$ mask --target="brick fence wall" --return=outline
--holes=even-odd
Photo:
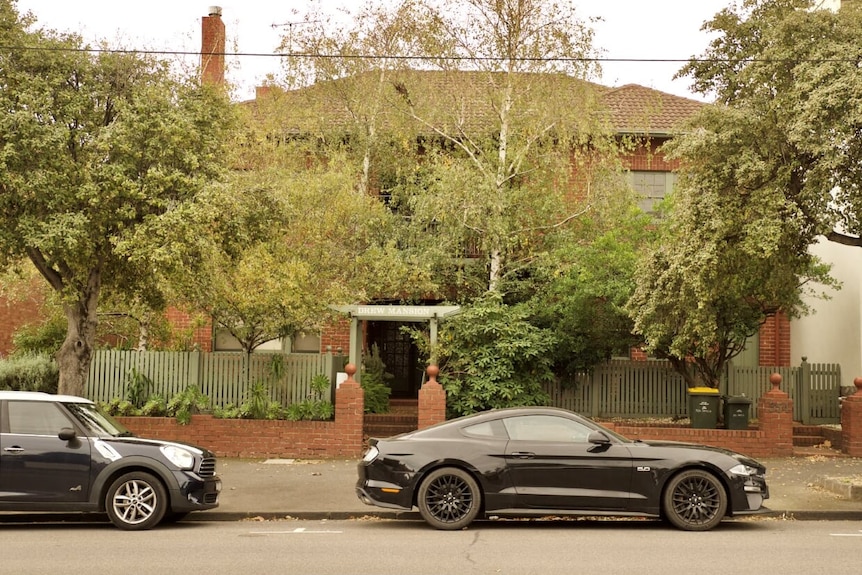
[[[136,434],[160,439],[183,441],[211,449],[219,456],[243,458],[276,457],[307,458],[357,458],[362,454],[364,405],[361,387],[353,378],[356,367],[350,364],[345,368],[349,378],[336,390],[336,409],[334,421],[281,421],[217,419],[207,415],[193,416],[190,425],[180,425],[172,418],[123,417],[118,419]],[[781,377],[775,373],[771,379],[773,388],[758,401],[759,428],[746,430],[700,429],[678,426],[642,426],[609,423],[605,425],[632,439],[691,442],[726,448],[754,457],[776,457],[792,455],[792,401],[786,393],[780,390]],[[428,380],[419,395],[419,427],[423,428],[445,420],[445,392],[436,380],[436,367],[430,366]],[[844,444],[862,450],[862,391],[844,415],[850,414],[860,425],[848,428],[861,436],[855,444],[852,438],[844,438]]]

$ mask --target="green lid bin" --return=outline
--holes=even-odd
[[[726,397],[724,400],[724,419],[726,429],[739,430],[744,430],[748,429],[750,407],[752,403],[751,399],[740,396],[735,397]]]
[[[691,428],[710,429],[716,429],[718,424],[719,404],[720,398],[718,389],[707,387],[688,388],[688,408]]]

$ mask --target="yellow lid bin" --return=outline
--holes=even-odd
[[[688,389],[688,409],[691,428],[712,429],[716,429],[718,424],[719,402],[719,389],[708,387],[695,387]]]

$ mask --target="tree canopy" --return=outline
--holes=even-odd
[[[94,342],[98,302],[104,292],[125,294],[158,304],[162,299],[148,261],[130,257],[117,247],[132,236],[140,225],[153,222],[196,196],[221,171],[230,107],[225,95],[192,79],[177,78],[166,63],[146,55],[116,51],[93,51],[76,35],[34,28],[31,17],[18,15],[13,2],[2,0],[0,4],[0,42],[6,47],[0,55],[0,188],[0,264],[8,265],[28,258],[63,302],[68,327],[66,339],[58,353],[61,392],[79,394],[83,392]]]
[[[836,13],[819,9],[808,0],[747,0],[721,11],[703,27],[717,34],[706,53],[688,63],[679,74],[692,77],[695,90],[717,97],[715,105],[704,107],[686,127],[685,132],[664,147],[668,155],[681,161],[681,176],[658,242],[646,255],[637,274],[638,285],[629,304],[637,330],[656,354],[670,359],[691,385],[717,385],[727,362],[743,350],[747,338],[755,334],[768,316],[781,312],[792,318],[809,312],[803,296],[826,297],[825,288],[838,287],[828,274],[829,268],[810,253],[810,247],[821,236],[858,246],[860,150],[857,136],[860,125],[856,64],[862,29],[859,10],[851,6]]]
[[[756,191],[774,190],[784,195],[788,208],[799,221],[799,238],[791,247],[800,254],[821,235],[838,242],[862,247],[862,147],[859,136],[862,126],[862,79],[858,73],[859,47],[862,43],[862,6],[852,1],[836,12],[820,8],[820,2],[808,0],[746,0],[720,11],[703,29],[716,35],[706,52],[684,66],[678,75],[690,77],[695,91],[716,97],[717,107],[705,113],[693,128],[691,138],[701,133],[718,135],[710,140],[710,148],[700,147],[700,166],[711,165],[715,172],[734,179],[741,189]]]

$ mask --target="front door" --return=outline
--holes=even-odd
[[[421,386],[423,372],[418,363],[418,350],[408,335],[402,332],[401,327],[405,325],[415,327],[415,323],[410,324],[401,322],[387,321],[369,321],[367,328],[367,344],[369,349],[376,344],[385,367],[385,371],[393,376],[388,382],[392,390],[391,398],[418,398],[418,390]]]

